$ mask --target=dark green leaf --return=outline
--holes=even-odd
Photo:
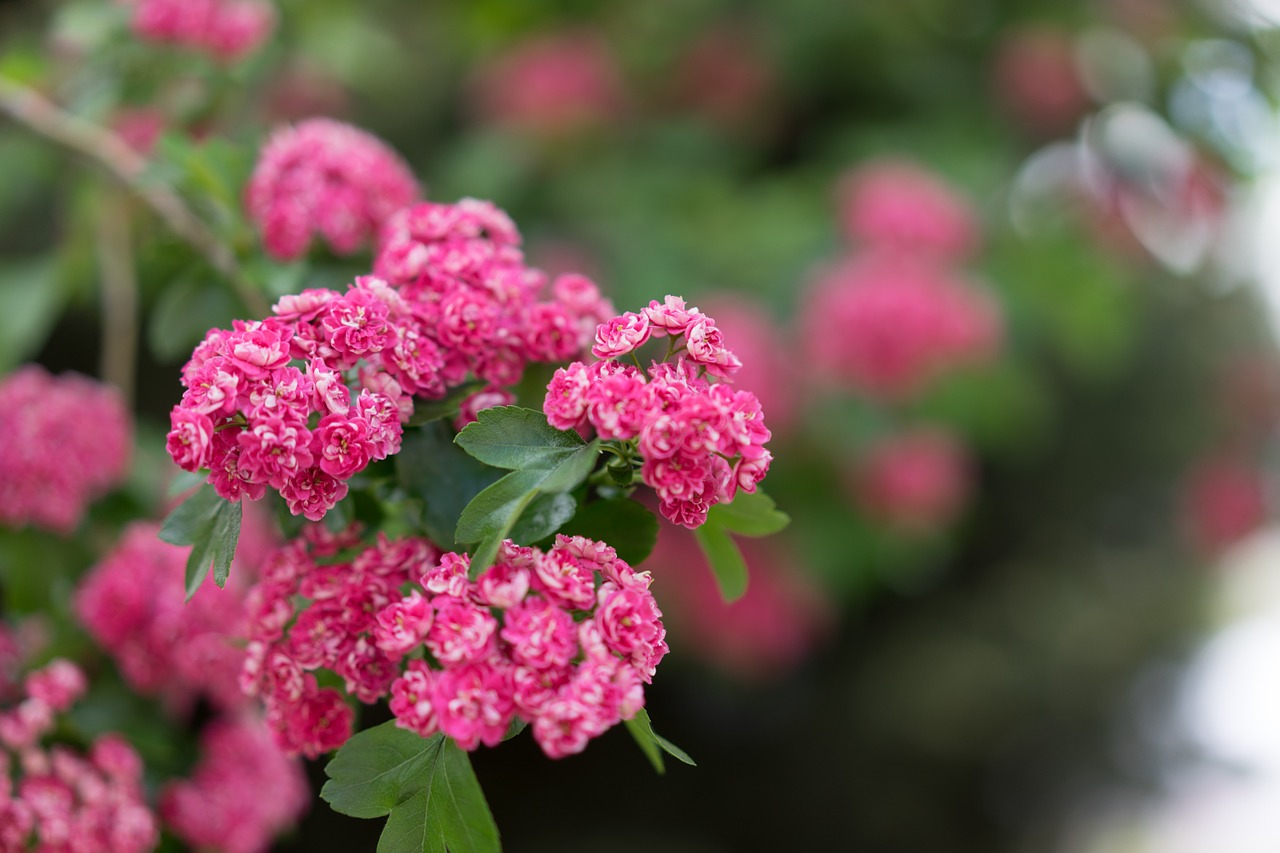
[[[715,504],[708,513],[708,518],[722,528],[742,536],[755,537],[767,536],[783,530],[790,522],[790,516],[776,509],[774,501],[762,492],[751,493],[739,492],[730,504]]]
[[[458,542],[471,543],[490,537],[506,538],[522,512],[538,494],[538,486],[547,472],[536,470],[512,471],[478,494],[463,510],[457,524],[455,537]]]
[[[191,545],[201,538],[207,537],[212,528],[217,511],[222,504],[226,503],[225,499],[218,495],[212,485],[205,484],[174,509],[163,521],[157,537],[163,541],[176,545]]]
[[[741,597],[746,591],[748,574],[746,564],[737,544],[725,530],[710,519],[694,531],[695,537],[708,561],[719,586],[722,597],[726,602],[731,602]]]
[[[67,294],[58,279],[52,257],[35,261],[7,262],[0,272],[0,304],[5,305],[0,315],[0,373],[5,373],[38,350],[57,319]]]
[[[452,433],[444,423],[436,422],[405,431],[400,452],[394,457],[398,479],[410,493],[421,498],[425,504],[423,522],[427,535],[441,547],[450,550],[456,549],[454,531],[464,508],[484,489],[500,477],[500,472],[474,459],[452,442]]]
[[[605,542],[614,548],[620,558],[633,566],[638,566],[648,557],[656,543],[660,524],[656,517],[638,502],[628,499],[598,500],[583,505],[561,531],[567,535],[579,535]]]
[[[384,815],[427,785],[430,772],[441,751],[443,735],[426,738],[395,726],[393,720],[356,734],[343,745],[323,769],[329,778],[319,794],[336,812],[358,818],[372,818]]]
[[[513,470],[531,468],[553,468],[582,448],[586,442],[575,432],[558,430],[548,424],[544,413],[535,410],[513,406],[500,406],[479,411],[477,421],[467,425],[457,436],[456,442],[475,458],[491,466]]]
[[[219,286],[216,274],[202,267],[199,272],[190,274],[168,284],[158,297],[146,329],[147,342],[153,354],[162,359],[175,360],[184,355],[189,356],[193,348],[203,337],[210,327],[228,327],[237,310],[237,302],[224,286]]]
[[[212,538],[206,535],[192,545],[185,568],[185,600],[190,600],[200,588],[208,574],[212,564]]]
[[[573,517],[577,508],[577,502],[569,493],[540,494],[526,507],[508,534],[516,544],[527,545],[537,542],[559,531],[563,525]]]
[[[408,422],[407,426],[417,426],[457,415],[462,402],[485,386],[485,382],[477,381],[471,381],[450,391],[444,398],[437,400],[414,400],[414,413]]]
[[[696,762],[682,749],[655,732],[653,735],[655,741],[665,752],[671,755],[681,762],[691,766],[697,766]]]
[[[219,588],[225,587],[229,574],[231,563],[235,554],[241,527],[243,505],[240,501],[224,503],[217,513],[211,536],[213,555],[213,569],[215,582]]]

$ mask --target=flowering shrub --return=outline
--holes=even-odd
[[[104,853],[146,853],[158,843],[158,823],[144,801],[141,760],[131,747],[120,737],[106,734],[93,741],[86,755],[61,744],[44,748],[40,741],[54,730],[57,715],[68,710],[84,693],[86,683],[83,673],[69,661],[58,659],[25,677],[23,699],[14,707],[0,707],[0,852],[15,853],[30,850],[92,850]]]
[[[19,527],[28,524],[68,534],[79,524],[87,505],[123,480],[130,458],[132,423],[123,401],[115,389],[73,373],[54,378],[41,367],[29,364],[0,381],[0,446],[7,448],[0,456],[0,525]],[[82,416],[84,412],[92,412],[92,420]]]
[[[271,35],[276,23],[276,8],[266,0],[124,0],[133,6],[132,25],[134,32],[143,39],[207,52],[225,61],[235,61],[254,51]]]

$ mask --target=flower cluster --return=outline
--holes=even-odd
[[[994,301],[960,277],[931,262],[896,253],[877,252],[850,258],[827,269],[817,280],[803,307],[802,328],[807,360],[818,373],[869,396],[884,400],[902,400],[920,393],[932,380],[957,368],[987,361],[997,350],[1001,334],[1000,316]]]
[[[348,493],[346,481],[371,463],[396,453],[416,395],[436,399],[474,374],[490,384],[462,406],[471,415],[480,406],[511,402],[503,387],[517,383],[528,361],[560,361],[579,353],[599,317],[612,309],[593,283],[579,275],[560,276],[552,287],[552,300],[537,299],[546,277],[523,263],[518,234],[506,215],[489,203],[467,199],[455,205],[424,203],[404,209],[388,222],[376,266],[380,277],[359,277],[346,293],[315,289],[282,298],[265,321],[235,322],[233,330],[211,330],[183,370],[184,396],[172,413],[167,447],[176,464],[188,471],[210,468],[209,480],[227,500],[259,499],[269,486],[279,491],[293,513],[316,521]]]
[[[939,428],[918,427],[881,440],[866,449],[852,470],[849,484],[855,500],[868,514],[902,531],[930,532],[939,529],[953,520],[963,508],[972,490],[972,472],[967,449],[956,436]]]
[[[845,234],[853,242],[875,249],[899,251],[947,262],[962,260],[973,252],[979,241],[979,231],[975,216],[966,201],[938,177],[909,162],[881,161],[868,164],[843,177],[839,189],[841,223]]]
[[[327,668],[342,677],[346,691],[367,704],[388,696],[398,725],[426,736],[442,731],[467,750],[500,742],[516,716],[532,724],[534,737],[548,755],[557,757],[581,751],[588,740],[643,707],[643,687],[668,649],[647,573],[636,573],[604,543],[560,536],[549,553],[504,543],[494,564],[472,582],[466,555],[443,553],[423,539],[390,541],[382,537],[347,560],[337,561],[338,551],[354,547],[351,534],[335,536],[318,527],[308,527],[304,537],[280,549],[268,563],[261,584],[252,592],[259,616],[251,626],[241,686],[265,700],[270,723],[282,748],[313,757],[342,745],[351,734],[352,713],[338,689],[318,686],[314,671]]]
[[[598,325],[593,353],[601,360],[588,365],[579,361],[556,371],[544,397],[544,411],[550,424],[561,429],[592,428],[627,465],[640,458],[640,478],[658,493],[662,515],[674,522],[693,529],[705,522],[708,510],[717,503],[732,501],[738,489],[751,493],[767,473],[772,457],[764,445],[770,437],[758,399],[749,391],[735,390],[725,382],[742,364],[727,347],[715,320],[670,294],[662,303],[654,301],[640,313],[627,312]],[[652,338],[668,338],[667,358],[643,371],[634,352]],[[630,355],[636,364],[615,360]]]
[[[29,850],[101,851],[105,853],[142,853],[153,850],[159,839],[156,819],[143,800],[141,762],[132,748],[118,735],[102,735],[92,745],[87,758],[64,746],[42,747],[40,740],[54,729],[57,714],[65,711],[85,692],[85,677],[73,663],[59,659],[26,676],[23,699],[15,708],[0,710],[0,853],[22,853]]]
[[[183,574],[189,550],[159,541],[157,524],[141,521],[128,527],[116,548],[95,565],[81,583],[74,599],[74,611],[90,634],[112,655],[126,681],[141,695],[159,695],[173,708],[189,707],[202,696],[219,708],[230,709],[245,705],[236,682],[242,653],[231,640],[243,631],[244,602],[233,586],[221,591],[207,584],[185,605],[183,601]]]
[[[165,43],[206,52],[226,61],[236,60],[254,51],[271,35],[276,23],[276,8],[265,0],[124,0],[133,5],[132,26],[135,33],[146,40]]]
[[[64,533],[72,532],[79,522],[87,504],[123,480],[128,467],[132,428],[128,411],[116,390],[74,373],[55,378],[37,365],[27,365],[0,381],[0,456],[0,525],[17,527],[29,524]]]
[[[512,127],[544,136],[557,136],[603,125],[620,113],[624,98],[621,77],[609,46],[594,32],[582,30],[534,38],[519,44],[481,69],[473,82],[474,102],[481,119],[490,124]]]
[[[274,836],[296,823],[310,803],[310,790],[300,764],[282,754],[261,722],[250,718],[218,719],[205,726],[200,738],[201,757],[190,779],[168,783],[160,797],[159,811],[166,825],[193,849],[216,850],[225,853],[266,853]]]
[[[329,119],[314,118],[277,130],[263,148],[245,193],[249,216],[261,232],[266,251],[284,261],[304,255],[315,235],[322,236],[336,254],[351,254],[370,242],[392,213],[418,199],[418,186],[408,166],[392,149],[374,136],[350,125]]]

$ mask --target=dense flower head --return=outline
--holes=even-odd
[[[85,675],[71,662],[56,658],[43,668],[28,674],[15,704],[0,703],[0,853],[23,853],[28,850],[55,851],[100,851],[104,853],[143,853],[154,849],[160,838],[156,818],[145,803],[142,781],[142,764],[137,754],[123,738],[113,734],[99,735],[85,755],[62,745],[46,746],[43,741],[56,727],[58,714],[67,711],[86,689]]]
[[[274,837],[298,821],[310,805],[310,789],[300,763],[282,754],[261,722],[248,716],[214,720],[200,734],[200,757],[189,779],[170,782],[162,792],[158,811],[171,831],[192,848],[217,850],[223,853],[265,853]]]
[[[637,468],[641,480],[657,491],[663,516],[690,529],[702,524],[711,505],[731,501],[739,489],[752,493],[768,471],[772,456],[764,446],[770,437],[759,401],[750,391],[733,389],[728,380],[743,364],[727,345],[714,319],[673,295],[636,313],[628,312],[599,324],[592,352],[601,360],[588,364],[578,361],[556,371],[546,390],[543,409],[550,424],[560,429],[593,428],[601,439],[610,442],[622,465]],[[667,338],[667,357],[642,371],[636,351],[649,340]]]
[[[79,524],[87,505],[123,480],[128,467],[132,438],[131,418],[117,390],[75,373],[53,376],[37,365],[26,365],[0,381],[0,459],[0,525],[18,527],[29,524],[67,534]]]
[[[986,362],[997,352],[1002,334],[1001,318],[995,301],[966,280],[931,263],[895,253],[874,253],[848,258],[822,272],[806,296],[799,323],[808,361],[820,376],[877,399],[900,400],[919,394],[932,380],[957,368]]]
[[[233,641],[242,631],[249,603],[237,586],[246,566],[240,565],[227,589],[217,590],[209,580],[189,602],[184,602],[183,574],[190,549],[168,544],[157,539],[158,524],[138,521],[127,528],[118,545],[92,568],[82,581],[74,597],[75,612],[88,631],[115,660],[125,680],[140,694],[160,696],[172,707],[186,707],[203,697],[219,708],[232,709],[245,705],[237,684],[241,653]],[[246,516],[246,540],[251,522]]]
[[[243,690],[263,698],[276,741],[285,750],[313,757],[341,745],[351,734],[351,712],[336,687],[319,688],[316,671],[329,670],[342,678],[346,693],[367,704],[387,698],[399,726],[427,736],[442,731],[465,749],[501,742],[516,716],[532,724],[535,739],[553,758],[581,750],[587,740],[640,710],[644,689],[667,650],[661,617],[649,589],[649,574],[635,572],[605,544],[578,537],[559,537],[549,551],[503,543],[494,564],[472,580],[466,555],[443,553],[423,539],[390,540],[380,535],[372,545],[342,543],[343,555],[312,526],[300,538],[275,552],[251,598],[279,601],[290,609],[286,620],[266,619],[250,624],[241,680]]]
[[[964,260],[978,245],[979,231],[975,213],[964,199],[941,179],[915,164],[903,161],[878,161],[863,166],[843,177],[839,186],[840,220],[845,236],[867,248],[928,256],[941,261]]]
[[[123,0],[132,7],[132,28],[139,38],[205,52],[225,61],[234,61],[254,52],[271,34],[275,28],[277,15],[274,5],[266,0]]]
[[[605,124],[620,112],[624,99],[622,81],[610,46],[594,32],[580,30],[536,37],[515,45],[513,49],[482,67],[473,82],[475,108],[483,121],[548,136],[564,135]]]
[[[261,231],[265,248],[273,256],[287,261],[305,254],[314,236],[321,236],[336,254],[349,255],[373,240],[382,224],[397,210],[419,198],[418,186],[406,163],[385,143],[363,130],[331,119],[313,118],[277,130],[263,147],[246,191],[247,213]]]
[[[972,470],[967,449],[954,434],[937,427],[918,427],[884,438],[865,449],[851,472],[850,487],[856,502],[874,518],[905,532],[933,532],[951,523],[964,507],[972,491]]]

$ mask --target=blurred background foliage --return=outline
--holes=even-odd
[[[1155,793],[1168,763],[1186,760],[1164,725],[1179,666],[1211,623],[1205,600],[1214,555],[1266,519],[1262,482],[1275,414],[1275,350],[1266,301],[1244,259],[1249,187],[1273,166],[1276,34],[1240,7],[1169,0],[904,0],[894,3],[655,1],[637,3],[363,0],[281,0],[277,37],[247,63],[231,66],[122,38],[122,10],[105,0],[0,4],[0,74],[34,85],[74,114],[111,127],[136,110],[157,110],[162,131],[144,179],[174,185],[241,256],[246,278],[269,298],[307,286],[340,286],[369,263],[318,252],[289,265],[265,260],[241,211],[241,195],[261,140],[273,125],[323,113],[375,132],[405,156],[432,199],[491,198],[519,223],[535,263],[590,273],[623,311],[670,292],[726,306],[756,306],[778,337],[759,357],[804,377],[804,330],[797,321],[817,272],[848,251],[837,186],[850,169],[888,157],[910,160],[950,183],[972,202],[983,240],[964,270],[999,302],[1004,331],[999,357],[940,379],[915,398],[892,404],[796,378],[793,423],[776,434],[769,491],[794,522],[775,542],[747,546],[753,586],[784,605],[737,619],[695,589],[706,569],[676,536],[650,561],[660,605],[672,615],[672,654],[648,699],[656,726],[700,762],[657,779],[620,731],[570,761],[546,762],[526,738],[474,758],[510,850],[1063,850],[1068,826],[1109,795]],[[0,370],[34,359],[54,370],[100,371],[100,220],[127,209],[141,290],[142,349],[136,374],[139,447],[134,483],[98,506],[75,541],[29,531],[0,534],[5,606],[16,613],[42,611],[59,597],[43,586],[24,592],[22,567],[37,561],[70,585],[126,517],[157,512],[168,462],[157,455],[183,360],[206,330],[249,312],[214,271],[97,171],[11,124],[0,125]],[[958,435],[973,456],[965,509],[951,522],[905,532],[874,518],[849,494],[847,465],[875,440],[921,422]],[[318,807],[284,850],[372,849],[377,829]],[[537,64],[504,70],[520,52],[571,59],[538,101]],[[494,76],[532,92],[527,103],[495,95]],[[1243,473],[1234,479],[1194,473],[1213,464]]]

